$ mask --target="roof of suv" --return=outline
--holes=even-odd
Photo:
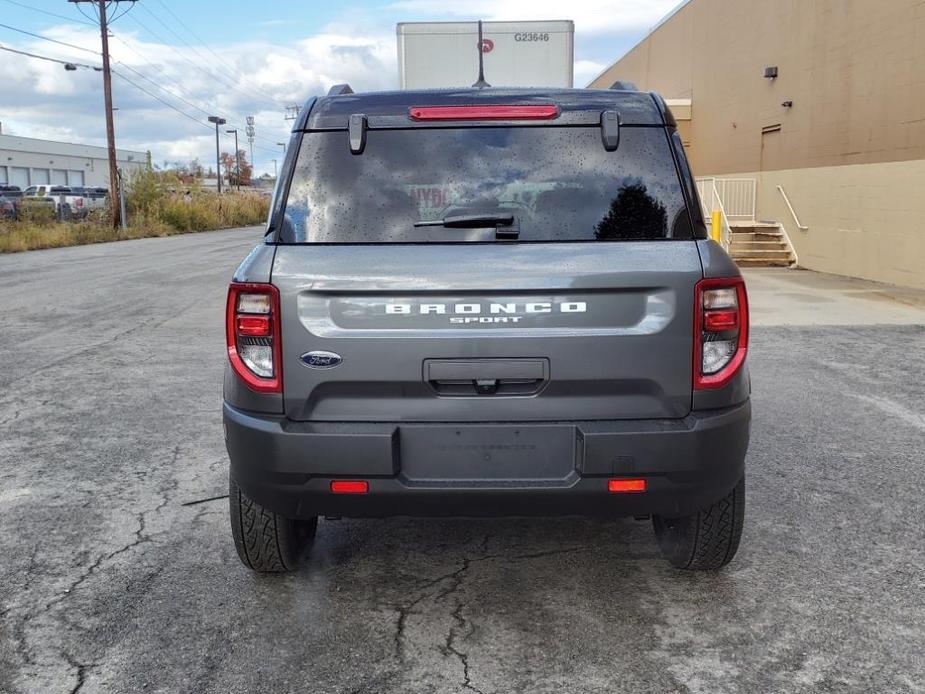
[[[482,89],[464,88],[456,89],[346,93],[319,97],[308,102],[303,110],[302,116],[295,124],[294,130],[337,129],[345,128],[350,114],[362,114],[370,118],[370,127],[396,125],[394,119],[399,118],[411,123],[409,108],[425,106],[553,105],[558,107],[560,124],[583,124],[576,121],[577,112],[613,110],[619,112],[621,125],[659,126],[674,123],[661,98],[653,93],[615,89],[596,90],[584,89],[488,88]]]

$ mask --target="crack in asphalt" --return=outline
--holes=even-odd
[[[98,663],[91,663],[87,664],[79,662],[66,651],[61,652],[62,659],[66,661],[71,668],[76,669],[77,682],[70,690],[70,694],[76,694],[81,690],[85,683],[88,672],[98,665]]]
[[[49,613],[55,606],[62,602],[94,575],[102,564],[147,542],[154,542],[154,536],[147,532],[147,516],[159,514],[171,501],[173,492],[179,487],[179,481],[172,476],[156,491],[162,499],[155,507],[136,513],[137,529],[133,532],[134,540],[111,552],[101,554],[74,580],[59,594],[47,602],[39,609],[24,616],[13,628],[16,642],[15,650],[21,657],[24,663],[31,666],[37,664],[33,649],[29,644],[27,629],[29,623],[42,615]],[[180,446],[175,445],[170,463],[167,468],[172,470],[179,458]],[[77,686],[76,692],[83,684],[82,676]],[[82,665],[85,670],[97,664]],[[77,666],[70,663],[73,668]]]
[[[462,666],[463,674],[462,686],[466,690],[484,694],[483,691],[472,685],[472,680],[468,652],[461,651],[456,645],[457,641],[466,641],[474,631],[474,625],[463,615],[463,611],[467,605],[459,596],[465,577],[473,563],[483,561],[493,556],[488,554],[488,545],[492,535],[487,533],[480,544],[480,555],[475,557],[464,557],[462,567],[448,576],[452,582],[451,586],[434,597],[434,601],[438,602],[451,595],[456,596],[455,607],[450,615],[456,624],[447,631],[442,652],[445,656],[451,655],[457,658]]]
[[[70,362],[75,358],[88,353],[92,353],[103,347],[116,343],[124,338],[142,330],[148,329],[155,330],[174,318],[181,315],[199,302],[195,301],[163,318],[152,323],[145,322],[123,331],[114,334],[100,342],[71,353],[64,357],[46,362],[30,372],[20,375],[0,385],[6,388],[44,372],[53,367]]]
[[[397,603],[389,606],[392,610],[398,613],[398,618],[396,624],[396,630],[393,639],[394,648],[396,657],[403,663],[405,662],[405,654],[404,643],[407,619],[416,605],[425,599],[426,595],[421,595],[408,603]]]
[[[586,552],[594,550],[593,546],[581,546],[511,555],[505,554],[488,554],[488,546],[492,537],[490,533],[481,540],[479,550],[476,556],[463,556],[461,566],[453,571],[423,581],[417,586],[418,595],[410,601],[390,604],[389,607],[398,614],[393,640],[396,658],[405,663],[405,641],[407,629],[407,621],[416,606],[429,597],[427,589],[450,580],[450,585],[432,597],[435,603],[460,594],[467,574],[474,564],[490,560],[501,559],[511,561],[535,559],[558,555]],[[438,648],[445,657],[454,657],[459,661],[463,671],[462,686],[465,690],[486,694],[472,684],[471,666],[469,660],[469,653],[461,650],[457,645],[470,637],[475,628],[471,621],[463,615],[468,604],[457,597],[450,615],[455,623],[447,633],[443,644]]]

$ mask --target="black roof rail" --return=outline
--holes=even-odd
[[[673,114],[662,96],[656,92],[649,92],[653,98],[658,108],[664,122],[668,127],[676,128],[677,124]]]
[[[295,122],[294,121],[292,132],[301,131],[305,130],[307,127],[310,114],[316,100],[316,97],[310,97],[301,109]]]
[[[335,96],[353,94],[354,92],[349,84],[343,83],[345,84],[337,84],[332,86],[328,91],[327,96]]]
[[[632,82],[623,80],[616,80],[609,88],[613,90],[634,91],[638,91],[636,84]]]

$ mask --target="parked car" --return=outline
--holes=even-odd
[[[77,209],[84,214],[96,210],[104,209],[107,206],[109,193],[108,189],[97,187],[72,187],[73,193],[82,197],[82,201],[79,205]]]
[[[223,408],[225,439],[230,461],[230,517],[235,546],[243,563],[260,572],[292,569],[315,533],[318,517],[572,515],[651,517],[658,545],[671,564],[684,569],[717,570],[736,555],[744,520],[745,456],[749,441],[750,384],[746,361],[749,325],[745,284],[734,262],[708,237],[696,189],[672,114],[659,96],[618,83],[613,90],[465,89],[356,94],[343,86],[305,105],[293,129],[264,240],[234,272],[226,308],[227,358]]]
[[[17,186],[7,185],[0,185],[0,219],[10,219],[14,220],[18,218],[18,211],[20,202],[23,196],[21,189]]]
[[[57,219],[67,219],[85,214],[85,201],[82,195],[74,192],[69,186],[38,185],[28,187],[24,192],[25,198],[47,198],[54,201]]]

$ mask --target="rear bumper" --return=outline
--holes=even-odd
[[[248,413],[224,404],[225,437],[231,464],[231,476],[246,494],[265,507],[293,518],[320,515],[359,517],[405,515],[409,516],[632,515],[687,515],[710,504],[728,493],[742,477],[750,430],[750,402],[733,407],[693,413],[681,420],[658,420],[488,424],[330,423],[294,422],[282,416]],[[606,480],[619,477],[646,478],[647,490],[641,493],[610,494]],[[330,488],[331,479],[360,479],[369,481],[368,494],[332,494]]]

